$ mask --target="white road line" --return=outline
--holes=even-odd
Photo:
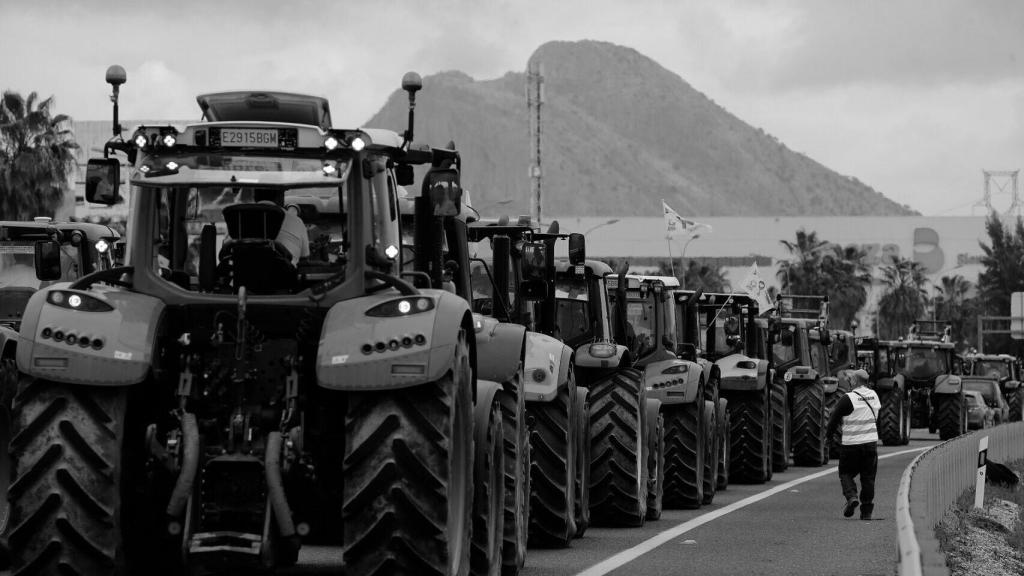
[[[837,471],[838,467],[833,467],[795,479],[728,505],[720,509],[709,512],[670,528],[633,547],[612,556],[577,574],[577,576],[603,576],[685,533],[725,515],[755,503],[803,483],[825,476]],[[927,450],[930,446],[899,451],[880,455],[879,460],[897,456]]]

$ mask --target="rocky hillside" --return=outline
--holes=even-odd
[[[662,197],[681,214],[694,216],[879,215],[906,215],[914,213],[853,178],[837,174],[729,113],[673,73],[633,49],[602,42],[547,42],[530,59],[543,63],[546,93],[543,114],[544,215],[603,216],[660,216]],[[497,202],[502,212],[524,213],[528,212],[530,151],[524,73],[511,72],[496,80],[477,81],[460,72],[446,72],[424,78],[424,88],[417,96],[416,141],[441,146],[453,138],[464,157],[464,185],[471,191],[475,205],[490,213]],[[367,125],[403,129],[407,112],[404,92],[396,91]]]

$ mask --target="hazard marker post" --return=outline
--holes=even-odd
[[[983,436],[979,442],[977,470],[974,508],[983,508],[987,457],[988,442],[989,436]]]

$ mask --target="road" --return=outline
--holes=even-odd
[[[841,517],[842,501],[834,459],[828,468],[791,468],[764,485],[733,485],[716,496],[714,503],[699,510],[666,510],[659,521],[648,522],[644,527],[628,529],[592,528],[565,550],[530,549],[522,576],[676,576],[683,573],[708,576],[744,574],[772,576],[893,575],[896,551],[894,511],[897,487],[904,469],[917,454],[938,442],[936,435],[915,429],[909,446],[881,447],[876,487],[875,521],[865,522]],[[337,574],[342,568],[339,548],[304,546],[299,564],[278,574]]]

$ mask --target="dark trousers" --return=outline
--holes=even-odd
[[[875,442],[856,445],[841,445],[838,471],[844,497],[849,500],[859,497],[855,478],[860,475],[861,485],[859,498],[863,511],[870,512],[873,508],[874,489],[878,458],[877,453],[877,444]]]

